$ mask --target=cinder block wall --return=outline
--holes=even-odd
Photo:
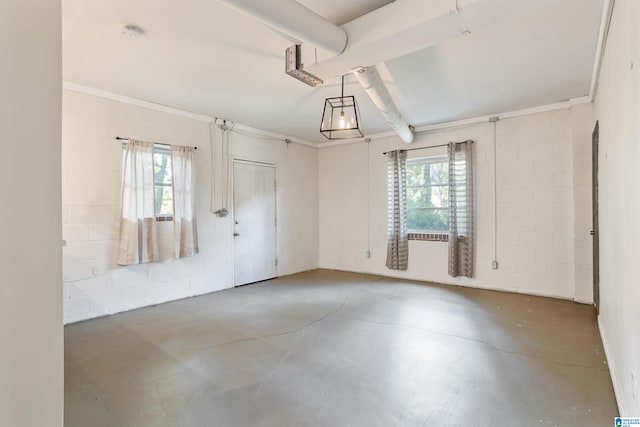
[[[211,213],[211,150],[208,122],[65,90],[63,99],[62,198],[63,236],[67,243],[64,249],[64,318],[67,323],[228,288],[233,285],[232,217],[219,218]],[[196,155],[198,223],[200,254],[178,260],[171,258],[172,222],[158,223],[164,261],[128,267],[115,265],[118,237],[122,165],[122,145],[115,140],[116,135],[146,140],[198,147]],[[317,200],[317,150],[310,147],[232,133],[230,138],[233,157],[276,164],[278,227],[278,274],[283,275],[316,268],[318,255]],[[219,192],[221,187],[219,168],[213,168],[217,172],[214,184]],[[220,134],[214,132],[217,143],[218,151]]]
[[[593,126],[593,108],[591,104],[581,104],[570,108],[500,120],[497,124],[497,252],[498,270],[490,269],[494,254],[494,184],[493,125],[489,123],[419,135],[410,147],[394,137],[369,142],[369,156],[366,143],[321,148],[319,157],[320,243],[320,267],[439,282],[572,299],[586,303],[591,302],[591,243],[588,237],[588,220],[591,216],[590,197],[590,161],[584,155],[591,152],[590,131]],[[468,139],[474,140],[476,175],[476,274],[474,279],[452,278],[447,275],[447,244],[442,242],[410,241],[409,268],[401,273],[385,268],[387,211],[386,190],[386,161],[382,153],[389,150],[442,144]],[[430,156],[447,152],[442,150],[410,151],[409,156]],[[365,256],[370,241],[371,259]]]

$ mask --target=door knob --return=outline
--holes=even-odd
[[[241,235],[237,232],[234,232],[233,235],[235,237]]]

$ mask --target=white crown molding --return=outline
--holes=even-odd
[[[233,124],[232,126],[235,130],[242,131],[254,134],[258,138],[270,138],[270,139],[287,141],[301,145],[307,146],[313,148],[317,148],[318,144],[307,141],[303,139],[290,137],[277,133],[255,128],[240,124]]]
[[[415,133],[427,133],[440,130],[489,122],[490,117],[496,117],[504,119],[570,108],[572,106],[591,102],[592,98],[588,96],[582,96],[568,101],[529,108],[453,121],[415,127]],[[64,89],[94,96],[118,102],[188,118],[209,123],[217,119],[213,117],[194,113],[163,105],[126,96],[66,81],[62,81]],[[294,138],[284,135],[240,124],[234,124],[237,130],[253,133],[257,138],[264,137],[291,142],[317,149],[364,142],[368,139],[372,140],[396,136],[395,132],[391,131],[368,135],[364,138],[345,140],[333,142],[315,143],[299,138]]]
[[[580,97],[570,99],[569,102],[571,106],[590,103],[594,100],[588,95]]]
[[[367,137],[362,138],[343,140],[336,140],[333,142],[325,142],[316,144],[316,148],[329,148],[338,146],[358,143],[367,142],[366,140],[373,140],[374,138],[379,139],[386,137],[398,136],[395,132],[391,131],[391,132],[380,133],[366,136]]]
[[[529,115],[570,108],[575,105],[590,103],[592,99],[588,96],[581,96],[583,97],[573,98],[568,101],[506,112],[480,116],[471,118],[415,127],[416,134],[433,132],[446,129],[467,126],[489,122],[489,118],[496,117],[502,120],[512,118]],[[319,148],[325,148],[348,144],[364,142],[364,138],[355,140],[346,140],[342,141],[321,143],[316,145]],[[365,136],[373,140],[397,136],[395,132],[391,131]]]
[[[166,113],[208,123],[214,122],[216,117],[199,114],[139,99],[106,91],[87,86],[65,81],[63,81],[63,89],[72,91],[135,106]],[[286,141],[287,139],[291,142],[310,147],[317,148],[317,144],[298,138],[294,138],[240,124],[234,124],[235,128],[246,132],[253,133],[257,138],[264,137]],[[223,118],[217,118],[219,121]]]
[[[600,72],[606,46],[615,0],[605,0],[603,5],[597,45],[595,53],[590,86],[589,95],[590,100],[594,100],[597,93]]]
[[[110,100],[126,104],[162,112],[205,122],[211,122],[215,118],[204,115],[194,113],[163,105],[126,96],[74,83],[66,81],[63,81],[63,88],[69,90]]]

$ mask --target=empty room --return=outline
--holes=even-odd
[[[3,135],[0,316],[0,427],[295,426],[640,426],[640,285],[633,255],[640,254],[640,231],[632,227],[640,211],[640,75],[640,4],[634,0],[190,0],[179,2],[140,0],[8,0],[1,4],[0,130]]]

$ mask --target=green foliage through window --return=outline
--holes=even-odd
[[[426,232],[447,231],[449,227],[449,185],[448,162],[446,156],[424,158],[407,160],[407,195],[408,217],[408,227],[410,231],[422,231]]]

